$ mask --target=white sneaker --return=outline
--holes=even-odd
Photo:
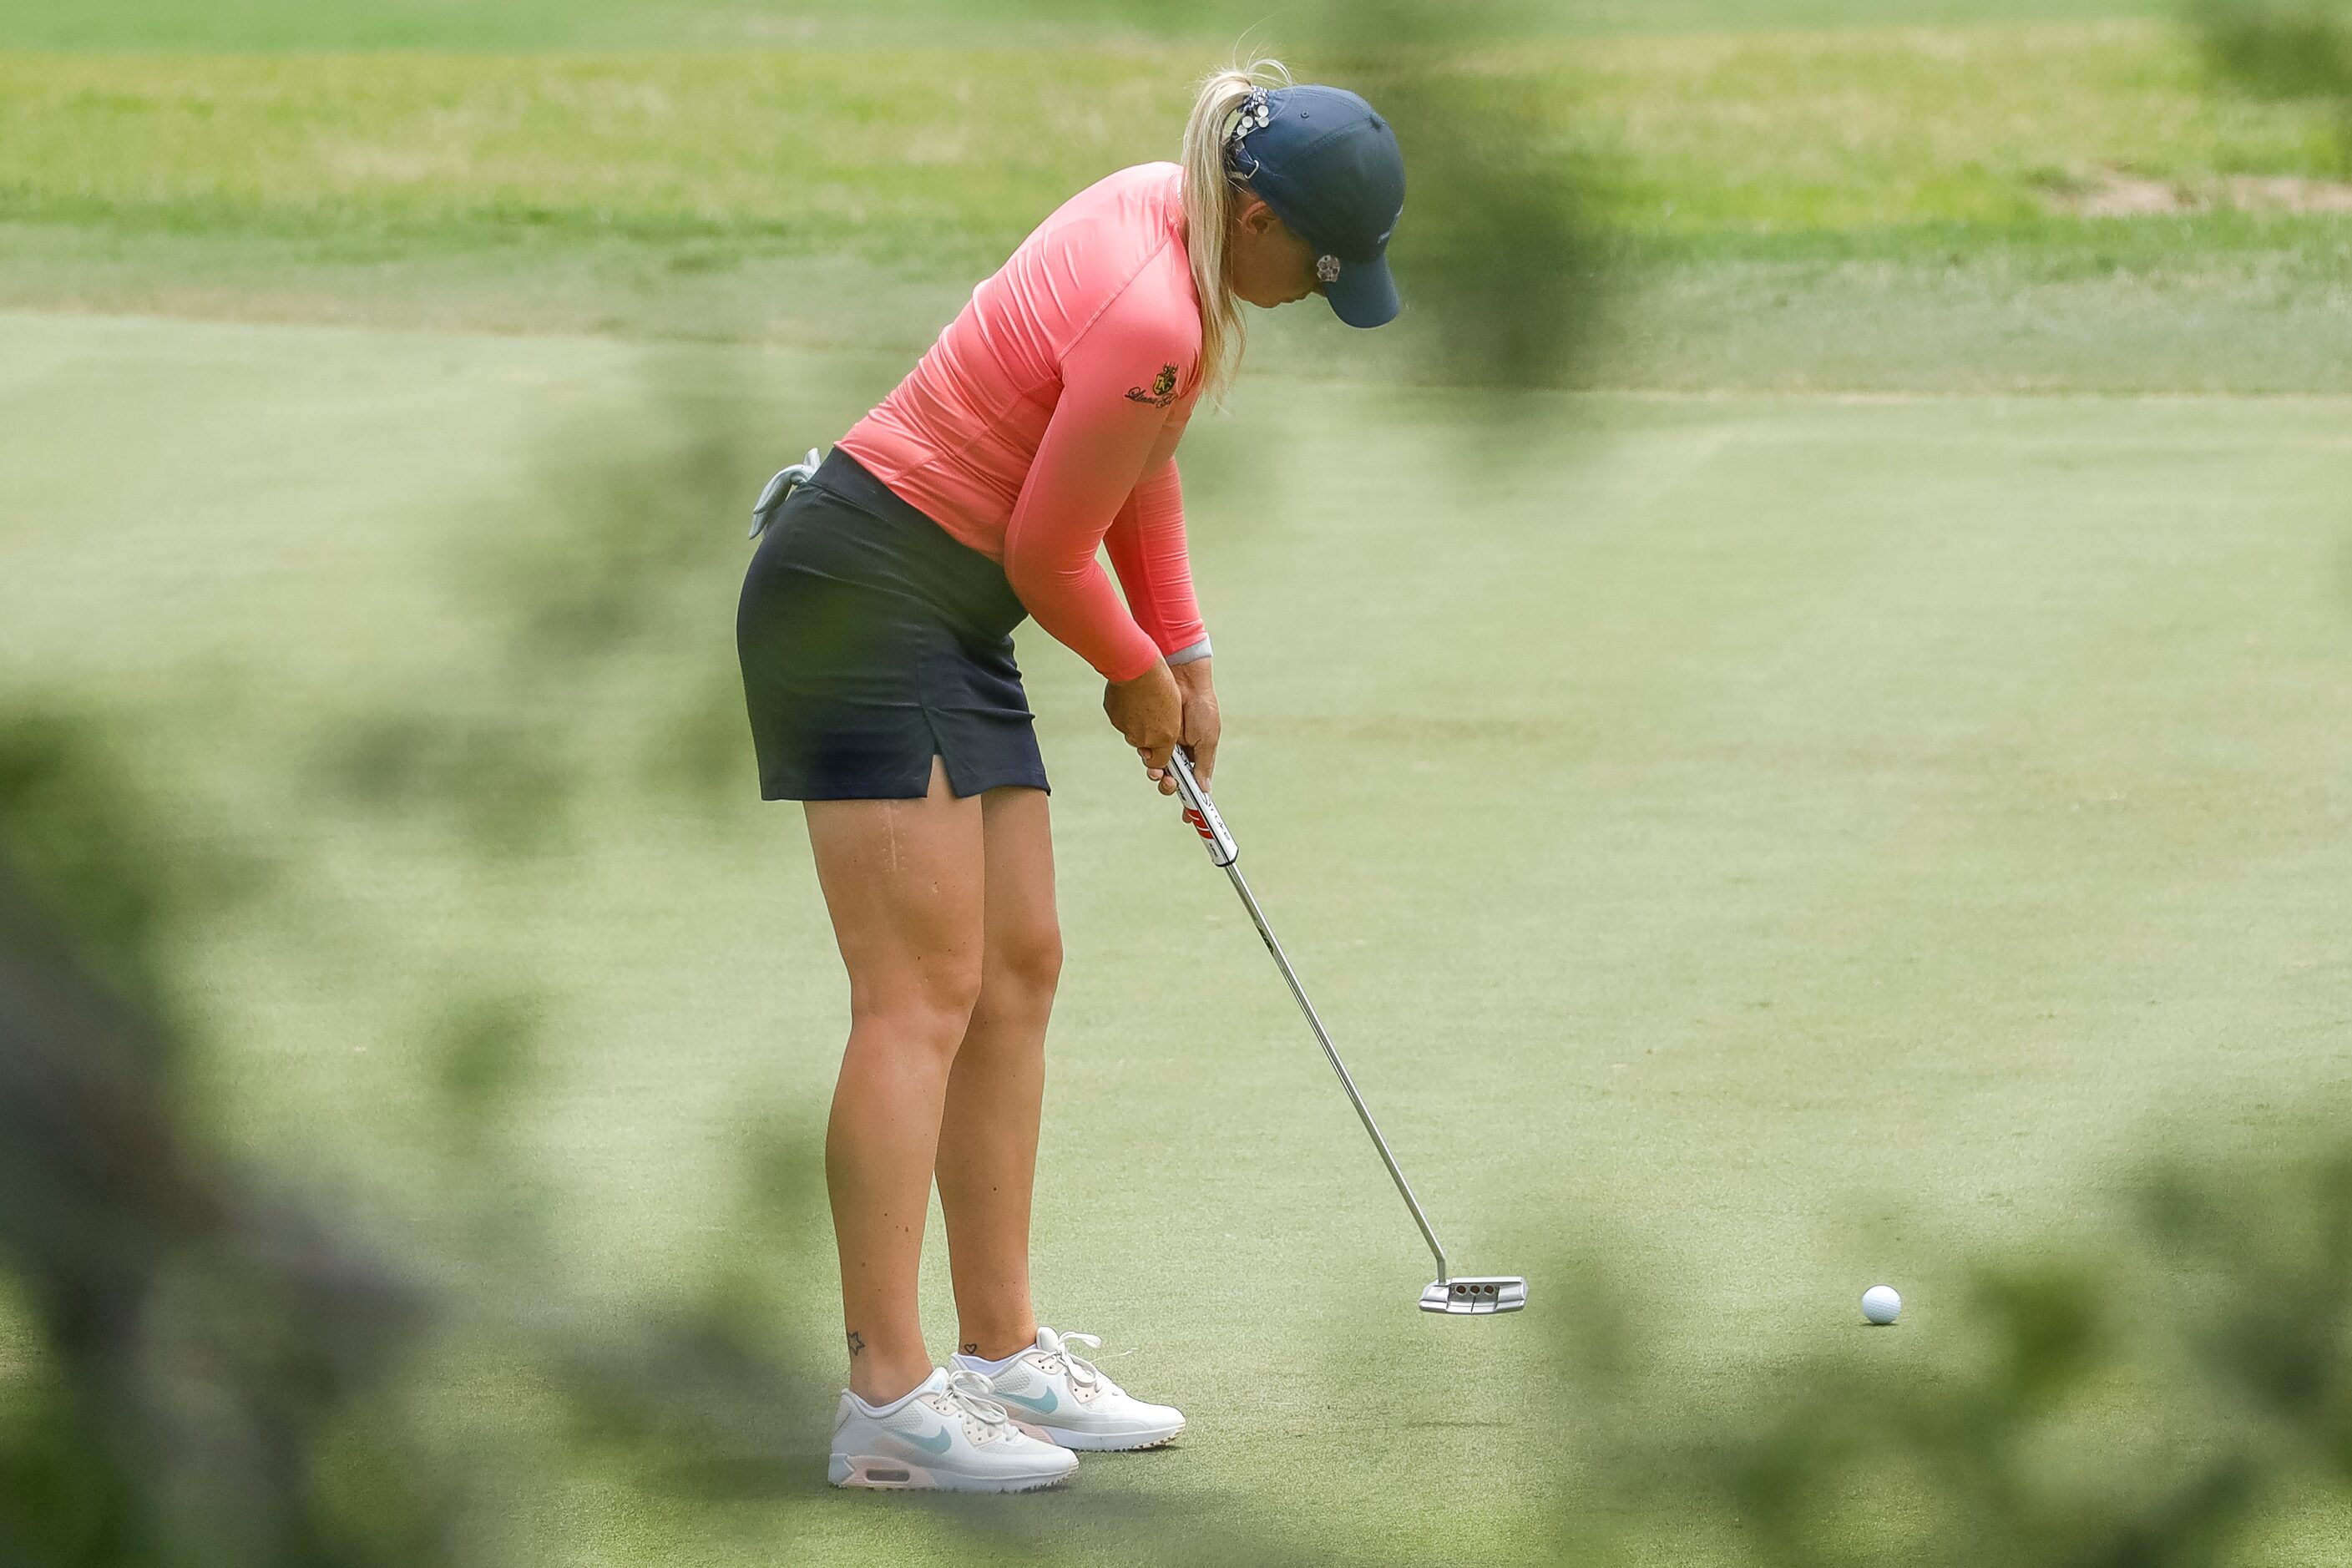
[[[1057,1485],[1074,1473],[1078,1458],[1067,1449],[1028,1435],[1010,1421],[1006,1408],[988,1394],[987,1380],[967,1371],[939,1368],[922,1384],[898,1401],[877,1409],[845,1391],[839,1402],[829,1467],[830,1483],[845,1488],[992,1492],[1027,1491]]]
[[[1000,1364],[961,1354],[955,1360],[960,1369],[983,1376],[989,1384],[989,1397],[1011,1407],[1014,1421],[1066,1449],[1134,1451],[1171,1442],[1184,1428],[1184,1416],[1174,1407],[1144,1402],[1130,1395],[1089,1362],[1071,1352],[1073,1342],[1098,1349],[1098,1337],[1079,1333],[1058,1335],[1050,1328],[1040,1327],[1034,1345]]]

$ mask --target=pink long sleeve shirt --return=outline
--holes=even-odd
[[[1202,317],[1185,246],[1179,167],[1151,163],[1117,173],[1076,195],[1045,221],[974,294],[914,371],[838,445],[961,542],[998,561],[1031,616],[1110,680],[1132,679],[1162,656],[1197,647],[1206,639],[1191,578],[1175,453],[1198,394]],[[1105,543],[1127,598],[1123,605],[1096,556]]]

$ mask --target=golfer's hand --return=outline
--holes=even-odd
[[[1181,738],[1202,786],[1206,789],[1211,784],[1221,731],[1221,717],[1210,668],[1213,659],[1206,658],[1172,667],[1181,704]],[[1163,795],[1173,795],[1176,787],[1171,771],[1163,769],[1150,770]]]
[[[1172,750],[1181,737],[1182,710],[1177,681],[1163,659],[1129,681],[1107,683],[1103,708],[1111,723],[1137,751],[1154,777],[1168,767]]]

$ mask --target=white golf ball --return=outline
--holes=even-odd
[[[1864,1315],[1870,1323],[1882,1326],[1894,1323],[1901,1309],[1901,1298],[1892,1287],[1878,1284],[1865,1291],[1861,1303]]]

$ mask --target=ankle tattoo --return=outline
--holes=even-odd
[[[853,1358],[862,1352],[865,1343],[860,1333],[853,1330],[846,1333],[846,1342],[849,1353]]]
[[[977,1357],[979,1353],[979,1346],[978,1342],[964,1342],[961,1348],[962,1354]]]

